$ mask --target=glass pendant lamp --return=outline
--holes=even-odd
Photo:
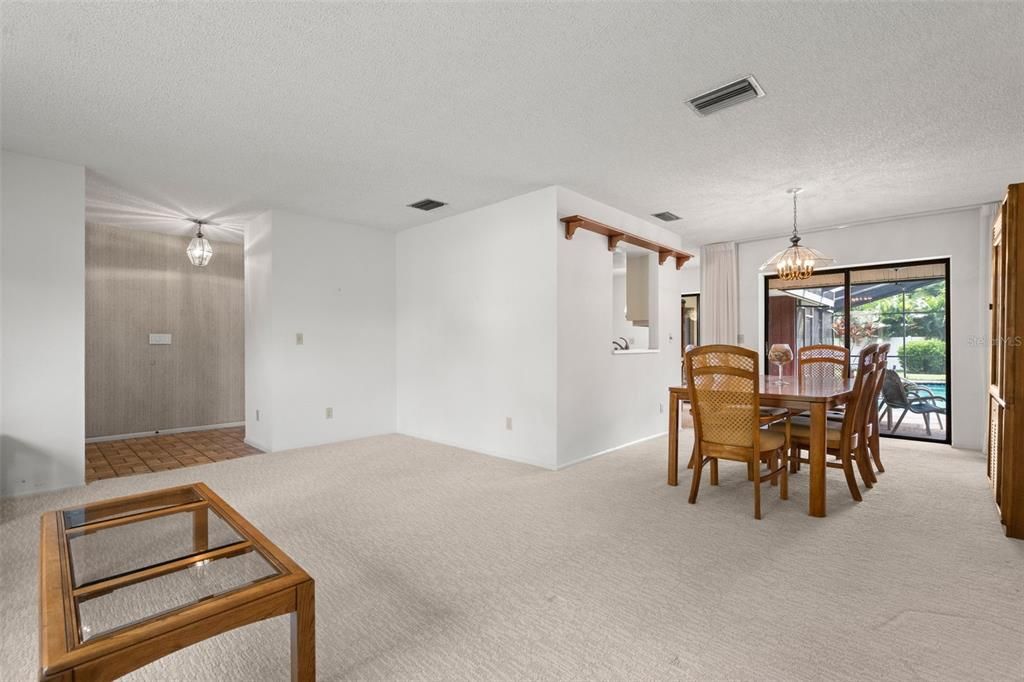
[[[213,251],[209,240],[205,238],[202,231],[203,221],[192,219],[192,222],[196,224],[197,228],[196,236],[190,242],[186,250],[186,253],[190,261],[194,266],[201,267],[207,266],[211,260],[213,255]]]
[[[786,281],[807,279],[813,275],[815,269],[834,263],[835,259],[824,255],[817,250],[800,244],[801,239],[797,229],[797,194],[802,191],[800,187],[787,190],[793,196],[793,231],[790,240],[790,246],[776,254],[762,265],[760,270],[764,271],[773,269],[780,278]]]

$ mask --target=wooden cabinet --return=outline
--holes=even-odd
[[[1024,403],[1024,280],[1020,274],[1024,269],[1024,218],[1021,214],[1023,184],[1010,185],[993,226],[992,237],[991,335],[988,425],[988,473],[996,502],[1007,536],[1024,539]]]

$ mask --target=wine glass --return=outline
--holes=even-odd
[[[789,382],[785,382],[782,377],[783,366],[793,360],[793,353],[791,347],[787,344],[773,344],[768,351],[768,360],[778,368],[777,380],[774,383],[778,386],[786,385]]]

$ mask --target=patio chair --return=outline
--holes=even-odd
[[[896,433],[908,413],[924,415],[927,436],[932,436],[930,421],[931,415],[935,415],[940,429],[944,428],[941,417],[947,415],[946,398],[934,395],[929,389],[910,382],[905,382],[893,369],[886,369],[882,392],[884,407],[882,413],[886,416],[889,433]],[[893,427],[893,411],[900,408],[902,411]]]

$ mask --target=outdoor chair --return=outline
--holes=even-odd
[[[931,415],[935,415],[939,429],[943,428],[942,419],[947,413],[947,403],[944,397],[934,395],[929,389],[910,382],[905,382],[893,369],[886,369],[882,392],[882,398],[884,406],[882,413],[886,416],[889,433],[896,433],[908,413],[923,415],[927,435],[931,436]],[[893,427],[893,414],[898,409],[902,411]]]

